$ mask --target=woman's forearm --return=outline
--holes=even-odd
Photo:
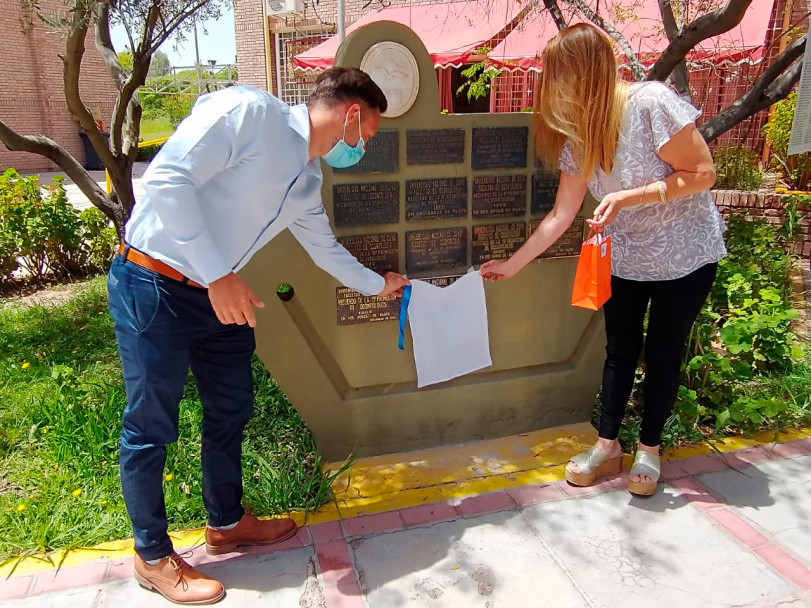
[[[677,171],[665,179],[660,181],[664,183],[664,193],[666,201],[686,197],[710,188],[715,183],[715,172],[712,168],[695,172],[689,171]],[[648,203],[661,203],[661,197],[657,182],[652,182],[641,187],[625,191],[624,207]]]

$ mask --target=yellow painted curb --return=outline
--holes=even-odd
[[[583,423],[508,437],[420,451],[359,459],[348,474],[342,475],[334,484],[335,502],[322,506],[316,513],[295,512],[290,515],[300,525],[308,525],[411,507],[434,502],[450,500],[527,485],[556,482],[563,479],[565,465],[569,458],[595,442],[596,432],[589,424]],[[0,566],[0,576],[32,574],[53,569],[57,565],[70,567],[101,559],[116,560],[132,556],[132,539],[104,543],[93,548],[54,552],[47,558],[28,558],[19,563],[10,563]],[[721,452],[802,439],[811,436],[811,428],[785,430],[778,433],[764,432],[751,438],[735,437],[712,443]],[[681,447],[663,452],[662,461],[669,461],[710,454],[715,451],[707,443]],[[190,547],[203,543],[203,529],[170,533],[176,547]],[[324,467],[335,471],[342,465],[338,463]],[[630,456],[626,455],[626,465],[630,467]]]

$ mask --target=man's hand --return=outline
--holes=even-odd
[[[241,278],[233,273],[229,274],[211,283],[208,288],[209,299],[218,318],[223,324],[234,324],[243,325],[247,323],[250,327],[256,327],[256,320],[253,308],[263,308],[264,305]]]
[[[494,282],[510,278],[516,274],[516,271],[509,262],[509,260],[491,260],[481,265],[479,271],[483,279]]]
[[[377,294],[378,297],[382,297],[392,295],[399,297],[403,295],[403,287],[411,284],[409,280],[405,277],[397,273],[391,272],[387,272],[384,276],[385,284],[383,290]]]
[[[628,205],[628,196],[627,191],[618,191],[605,196],[599,206],[595,209],[593,219],[586,220],[589,225],[596,228],[602,228],[613,223],[617,215],[621,209]]]

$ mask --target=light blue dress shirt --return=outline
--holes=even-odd
[[[367,295],[379,294],[385,283],[383,277],[363,266],[336,240],[321,200],[322,175],[320,159],[309,160],[310,121],[306,104],[291,107],[264,91],[248,86],[235,86],[199,98],[192,111],[162,148],[143,176],[145,194],[135,206],[126,228],[127,242],[133,247],[171,266],[190,279],[205,285],[245,266],[255,253],[285,229],[289,229],[317,265],[345,285]]]

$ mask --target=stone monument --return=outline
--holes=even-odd
[[[258,314],[257,353],[315,434],[322,453],[329,459],[373,455],[517,433],[588,419],[600,383],[603,355],[602,315],[571,307],[570,297],[585,221],[580,216],[569,231],[547,252],[510,281],[486,285],[493,367],[453,381],[418,390],[413,355],[407,338],[405,352],[397,350],[399,298],[368,298],[342,286],[315,266],[289,233],[283,233],[255,256],[242,274],[266,305]],[[400,24],[382,21],[357,30],[342,43],[334,65],[364,68],[386,92],[390,106],[360,165],[347,170],[333,170],[324,165],[323,201],[341,243],[368,267],[381,272],[392,270],[447,286],[472,266],[513,253],[553,205],[558,176],[536,165],[530,113],[441,115],[436,75],[427,51],[413,32]],[[280,284],[291,284],[294,294],[276,293]]]

